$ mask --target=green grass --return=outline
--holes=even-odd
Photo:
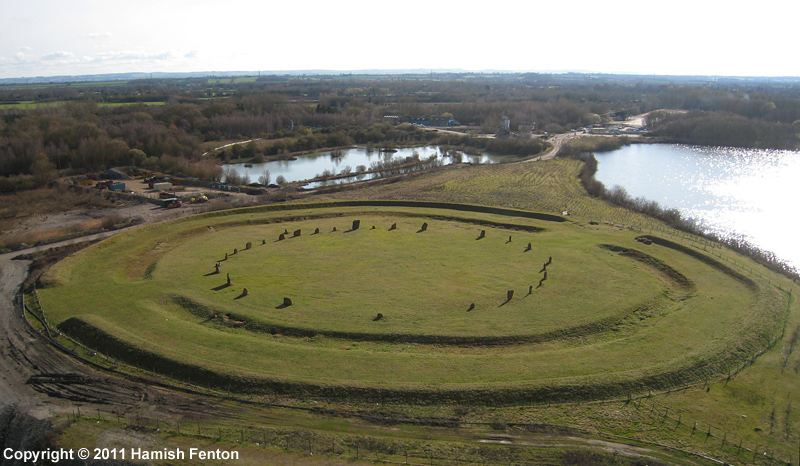
[[[549,221],[443,209],[383,206],[299,208],[293,212],[248,209],[169,222],[122,234],[66,259],[48,273],[40,296],[49,321],[89,346],[129,363],[187,380],[201,376],[206,384],[264,393],[310,394],[329,396],[480,400],[489,403],[572,398],[592,399],[671,387],[734,369],[764,347],[778,329],[786,302],[767,285],[748,286],[730,271],[671,247],[642,244],[633,240],[638,233],[602,225]],[[637,260],[601,246],[607,244],[644,251],[649,260]],[[547,280],[537,289],[543,263],[552,255]],[[362,220],[360,230],[347,232],[354,218]],[[293,306],[281,309],[284,296],[293,299]],[[221,261],[221,274],[213,274],[215,261]],[[515,290],[514,298],[505,304],[508,289]],[[290,239],[276,240],[286,228]],[[418,232],[423,221],[429,224],[426,232]],[[477,241],[480,229],[486,230],[486,237]],[[232,286],[226,286],[226,274],[231,273]],[[297,228],[302,236],[290,238]]]
[[[787,291],[795,286],[744,257],[692,236],[674,231],[649,218],[588,197],[579,186],[577,161],[557,160],[539,163],[450,168],[428,172],[393,183],[315,196],[319,199],[421,200],[502,206],[557,214],[566,209],[573,213],[565,224],[507,217],[497,223],[529,223],[546,229],[529,235],[543,245],[551,237],[587,234],[586,244],[614,244],[639,249],[689,279],[695,288],[687,293],[665,268],[624,257],[623,265],[636,269],[637,281],[630,281],[628,290],[639,292],[640,276],[654,277],[659,283],[654,299],[642,301],[647,312],[630,312],[624,320],[600,319],[562,334],[550,333],[545,340],[502,344],[400,343],[285,334],[279,338],[263,331],[254,319],[244,327],[233,328],[235,318],[201,319],[197,314],[210,311],[197,301],[172,299],[179,293],[172,287],[156,301],[125,295],[136,287],[152,286],[183,235],[174,222],[160,230],[167,238],[119,244],[119,248],[135,246],[113,280],[124,289],[85,288],[86,297],[100,293],[105,314],[126,312],[129,302],[144,310],[135,318],[108,328],[145,329],[136,336],[120,333],[100,343],[118,351],[121,338],[141,338],[143,349],[159,349],[160,354],[146,353],[133,346],[124,346],[119,359],[196,383],[202,377],[225,393],[240,387],[248,400],[268,390],[294,397],[261,399],[391,417],[451,418],[492,424],[491,432],[513,436],[501,462],[479,454],[485,463],[561,464],[558,457],[532,459],[526,455],[553,440],[551,433],[534,434],[529,441],[520,440],[520,429],[502,427],[515,422],[565,425],[677,447],[738,464],[796,463],[800,436],[799,397],[800,339],[793,336],[800,323],[798,300],[787,306]],[[197,345],[195,355],[183,345],[177,358],[166,365],[163,348],[173,349],[176,341],[190,340],[195,343],[221,333],[272,346],[302,375],[309,362],[321,358],[364,377],[377,371],[352,367],[355,363],[389,366],[382,378],[416,371],[447,372],[464,360],[483,361],[472,370],[486,374],[482,383],[418,384],[415,399],[407,385],[386,383],[397,388],[392,394],[359,380],[343,386],[324,380],[326,392],[297,380],[288,387],[269,382],[274,369],[285,370],[279,360],[253,352],[242,358],[219,359],[231,349],[215,339],[212,347]],[[310,420],[258,411],[251,404],[236,409],[236,424],[262,430],[295,428],[304,439],[323,428],[335,438],[352,435],[352,441],[373,445],[374,436],[413,438],[431,446],[431,439],[483,438],[471,430],[368,425],[322,415]],[[185,242],[201,241],[209,224],[231,221],[240,224],[216,229],[223,235],[250,228],[265,228],[252,238],[255,250],[243,252],[222,267],[244,264],[264,248],[278,246],[267,234],[302,223],[337,222],[339,229],[349,226],[349,218],[311,219],[312,211],[287,211],[268,215],[295,217],[296,223],[254,225],[260,215],[221,213],[203,216],[196,236],[187,236]],[[531,371],[579,371],[621,356],[632,368],[618,373],[502,383],[488,380],[500,368],[502,377],[513,373],[515,362],[536,359],[545,366],[531,366]],[[65,284],[94,268],[119,269],[96,255],[114,245],[110,241],[57,266],[48,277],[52,284]],[[457,231],[466,224],[443,221],[445,216],[473,217],[482,222],[499,219],[488,214],[428,212],[430,225],[440,221]],[[237,430],[223,424],[229,419],[227,415],[205,421],[203,432],[222,430],[224,438],[236,438]],[[192,332],[188,335],[165,335],[156,324],[177,319]],[[632,239],[642,233],[665,238],[678,246],[643,245]],[[215,254],[243,248],[244,235],[213,246]],[[662,348],[682,354],[672,364],[655,365]],[[396,366],[395,352],[422,356],[412,365]],[[513,234],[513,246],[521,246],[528,232],[502,230],[501,241]],[[282,243],[281,248],[312,244],[304,226],[303,237]],[[359,208],[363,228],[368,227],[367,214],[382,218],[388,209],[367,212]],[[339,450],[334,464],[351,464],[353,452]],[[243,370],[241,363],[252,356],[264,366]],[[238,367],[238,376],[221,377],[209,367],[231,375],[228,364]],[[280,456],[257,461],[292,464],[293,459]],[[213,264],[202,263],[195,277],[213,271]],[[487,241],[497,236],[491,229],[474,224],[473,239],[480,228],[487,229]],[[391,215],[396,222],[412,219],[412,227],[423,219]],[[186,364],[207,358],[215,360],[200,367]],[[385,235],[385,225],[374,221],[380,231],[357,231]],[[364,324],[396,324],[388,311],[386,320]],[[553,268],[545,287],[560,278]],[[391,404],[392,398],[374,399],[389,394],[406,403]],[[587,398],[606,398],[600,403],[578,403]],[[75,299],[73,309],[83,309],[83,299]],[[350,216],[352,207],[332,214]],[[236,310],[227,310],[235,316],[243,299],[235,300]],[[506,312],[506,306],[491,311],[493,316]],[[633,225],[645,231],[632,231],[620,225]],[[189,369],[182,377],[178,361]],[[599,256],[610,251],[588,248]],[[301,457],[296,464],[307,464],[309,457]],[[740,274],[755,280],[754,288]],[[378,358],[364,363],[364,354]],[[41,290],[44,297],[57,289]],[[212,298],[203,305],[219,305]],[[327,394],[326,400],[309,396]],[[228,306],[233,299],[218,300]],[[97,446],[109,446],[102,438]]]
[[[249,83],[256,82],[257,78],[256,76],[244,76],[246,77],[223,78],[212,78],[208,79],[208,84],[232,84]]]
[[[59,106],[64,104],[66,102],[43,102],[27,101],[25,102],[0,104],[0,109],[33,109],[47,107],[54,107]]]
[[[31,101],[27,102],[11,103],[0,104],[0,109],[33,109],[47,107],[54,107],[63,105],[68,103],[64,101],[60,102],[40,102]],[[156,101],[152,102],[135,102],[113,103],[105,103],[103,102],[96,104],[100,107],[117,107],[121,106],[142,104],[147,105],[165,105],[165,102],[161,101]]]
[[[163,101],[152,101],[150,102],[121,102],[113,103],[115,102],[107,103],[98,103],[98,107],[117,107],[131,105],[137,105],[141,104],[151,106],[162,106],[167,103]]]

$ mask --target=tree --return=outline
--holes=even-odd
[[[271,179],[271,175],[269,170],[265,169],[261,176],[259,177],[258,182],[262,185],[266,186],[270,184]]]
[[[35,182],[39,186],[44,186],[55,180],[57,177],[56,167],[55,166],[44,153],[40,153],[35,156],[34,164],[33,162],[32,170]]]
[[[282,186],[283,185],[286,183],[286,180],[284,176],[282,175],[278,175],[277,179],[276,177],[276,182],[277,184]]]
[[[131,149],[129,152],[129,156],[132,164],[137,167],[140,167],[142,163],[146,160],[147,156],[142,150],[136,149]]]
[[[585,125],[592,125],[601,123],[601,116],[595,113],[586,113],[582,118],[582,123]]]

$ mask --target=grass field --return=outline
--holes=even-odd
[[[359,206],[296,206],[294,210],[248,209],[178,220],[119,235],[66,260],[50,270],[39,293],[50,322],[86,345],[125,362],[180,379],[252,393],[434,401],[457,400],[487,403],[606,398],[674,387],[739,368],[772,342],[782,326],[787,298],[764,283],[748,280],[705,253],[668,242],[646,245],[635,240],[641,233],[612,226],[454,210],[441,207]],[[362,221],[360,229],[349,232],[353,219]],[[552,256],[546,280],[542,266]],[[292,298],[292,306],[283,307],[283,297]]]
[[[405,177],[403,181],[314,195],[317,201],[428,201],[500,206],[559,215],[566,209],[572,213],[561,222],[482,212],[348,205],[336,208],[259,209],[206,215],[194,222],[179,220],[101,243],[52,269],[41,295],[50,322],[57,311],[77,334],[118,359],[226,394],[240,389],[239,397],[393,418],[455,420],[459,428],[432,428],[344,418],[230,403],[222,417],[210,411],[201,424],[186,426],[187,420],[161,421],[161,435],[147,439],[165,447],[202,438],[226,448],[238,448],[256,464],[312,464],[357,464],[358,444],[362,460],[406,461],[401,452],[411,450],[411,464],[432,464],[427,455],[435,451],[433,464],[453,464],[442,458],[460,458],[460,464],[620,464],[625,455],[641,461],[641,451],[610,450],[602,435],[573,444],[575,435],[556,426],[567,426],[683,449],[734,464],[796,464],[800,436],[800,381],[800,324],[795,285],[746,258],[700,238],[672,230],[654,220],[586,196],[577,180],[578,161],[556,159],[549,162],[485,166],[455,166]],[[319,280],[325,268],[341,267],[334,285],[351,283],[351,257],[361,266],[383,250],[421,244],[421,240],[445,246],[418,260],[428,268],[457,268],[455,257],[488,261],[493,250],[501,267],[521,276],[473,271],[478,280],[440,271],[419,283],[412,295],[427,296],[423,305],[443,308],[420,329],[402,317],[420,310],[385,306],[391,262],[373,266],[368,286],[380,285],[377,295],[331,296],[365,304],[363,313],[343,308],[340,323],[322,305],[310,319],[299,319],[315,288],[307,285],[306,276]],[[589,263],[613,265],[632,295],[615,315],[610,292],[580,276],[581,264],[567,255],[589,255]],[[597,296],[569,296],[589,310],[569,310],[571,319],[587,318],[582,325],[562,319],[552,298],[573,286],[576,277]],[[554,446],[606,451],[609,458],[571,462],[561,458]],[[93,420],[80,422],[68,430],[65,441],[76,448],[86,446]],[[527,286],[537,285],[543,258],[553,255],[547,281],[526,298]],[[139,414],[130,413],[117,432],[141,432]],[[666,464],[712,464],[709,460],[655,455]],[[298,280],[279,276],[271,258],[297,268]],[[291,286],[301,291],[290,308],[275,309]],[[286,288],[270,298],[268,283],[242,273],[267,277]],[[102,423],[96,446],[107,447],[112,426]],[[467,311],[463,303],[477,302],[484,292],[492,306]],[[390,329],[401,329],[417,341],[392,341]],[[299,228],[303,236],[276,242],[278,233]],[[600,244],[632,248],[646,255],[623,254]],[[514,300],[500,308],[510,282],[514,282]],[[355,218],[362,220],[361,230],[344,234]],[[612,275],[595,278],[602,286],[617,283]],[[647,246],[634,240],[640,234],[658,240]],[[487,286],[493,277],[503,278],[499,291]],[[227,251],[219,274],[208,275]],[[265,442],[276,456],[260,457]],[[472,330],[455,327],[458,322],[476,323]],[[423,220],[430,224],[427,233],[416,233]],[[248,351],[236,357],[228,354],[238,347]],[[542,229],[510,230],[510,224]],[[220,287],[232,271],[232,287]],[[171,322],[189,333],[172,332]],[[476,240],[480,229],[486,229],[486,239]],[[103,414],[110,425],[120,418]],[[311,255],[329,251],[323,261]],[[239,299],[245,285],[253,290]],[[193,257],[191,266],[179,254]],[[147,423],[155,433],[157,419]],[[336,372],[335,380],[319,378]],[[389,220],[399,228],[388,232]],[[372,321],[378,311],[386,318]]]
[[[62,102],[40,102],[30,101],[28,102],[8,103],[0,104],[0,109],[23,109],[27,110],[46,107],[55,107],[63,105],[67,103],[66,101]],[[109,103],[101,102],[96,104],[100,107],[116,107],[128,105],[144,104],[145,105],[165,105],[165,102],[161,101],[156,101],[154,102],[143,102]]]
[[[243,77],[223,78],[209,78],[208,81],[209,84],[232,84],[249,83],[256,82],[257,78],[256,76],[247,76]]]

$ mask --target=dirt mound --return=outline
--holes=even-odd
[[[26,451],[39,450],[46,435],[54,429],[50,421],[37,419],[27,414],[15,406],[11,405],[0,408],[0,450],[4,450],[10,448],[16,451]],[[5,460],[2,464],[19,465],[23,464],[23,460]]]

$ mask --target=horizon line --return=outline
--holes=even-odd
[[[373,74],[375,75],[412,74],[416,75],[435,74],[466,74],[470,73],[485,74],[568,74],[591,75],[666,78],[706,78],[714,80],[718,79],[777,80],[800,80],[800,76],[783,75],[779,76],[696,74],[666,74],[623,71],[610,72],[606,71],[572,70],[522,70],[482,69],[478,70],[457,68],[453,69],[407,68],[387,69],[375,68],[341,70],[329,69],[262,70],[192,71],[154,71],[150,72],[136,71],[98,73],[21,76],[0,78],[0,82],[28,83],[32,80],[70,82],[90,81],[102,77],[109,78],[136,75],[136,79],[147,79],[156,75],[162,78],[196,75],[196,77],[271,76]]]

